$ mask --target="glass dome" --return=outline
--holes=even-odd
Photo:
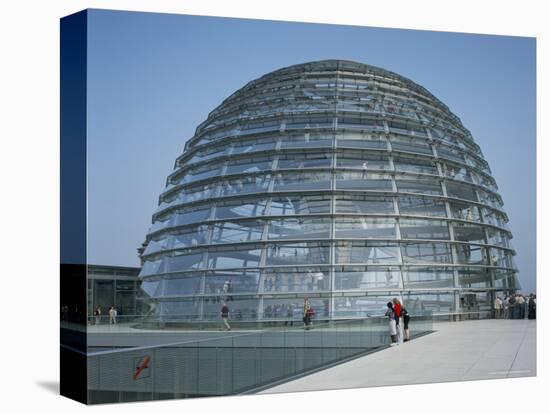
[[[389,299],[399,296],[411,313],[428,310],[441,315],[460,313],[483,316],[491,312],[493,296],[517,289],[517,279],[506,216],[497,186],[482,152],[458,117],[422,86],[390,71],[352,61],[328,60],[301,64],[277,70],[248,83],[211,112],[186,145],[167,181],[141,253],[143,289],[156,304],[156,317],[161,321],[218,320],[222,302],[227,301],[233,320],[301,320],[305,297],[315,310],[317,319],[339,319],[382,314]]]

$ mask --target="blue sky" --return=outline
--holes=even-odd
[[[482,35],[237,19],[92,10],[89,14],[88,73],[88,257],[90,263],[139,266],[136,250],[144,239],[167,175],[171,172],[175,158],[182,152],[186,140],[192,137],[196,127],[222,100],[251,80],[276,69],[298,63],[323,59],[349,59],[385,68],[407,77],[425,87],[446,104],[472,133],[489,163],[502,195],[514,237],[512,241],[524,291],[533,291],[535,287],[536,202],[535,197],[536,112],[535,55],[535,38]]]

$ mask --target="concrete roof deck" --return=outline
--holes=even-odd
[[[536,376],[536,321],[526,320],[476,320],[459,322],[438,322],[433,324],[435,332],[406,343],[383,350],[273,387],[259,392],[263,394],[367,387],[457,381]]]

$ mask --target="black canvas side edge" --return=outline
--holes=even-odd
[[[87,206],[86,167],[87,53],[87,24],[88,14],[86,10],[61,19],[60,26],[60,238],[60,375],[60,394],[85,404],[87,400],[86,315],[87,298],[86,251],[87,246],[86,221]]]

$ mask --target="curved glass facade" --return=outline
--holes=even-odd
[[[467,129],[447,107],[424,88],[395,73],[356,62],[331,60],[301,64],[277,70],[247,84],[214,109],[188,142],[168,178],[141,254],[143,289],[156,303],[157,318],[166,321],[193,320],[218,320],[221,302],[227,301],[235,320],[272,320],[301,319],[305,296],[320,318],[362,317],[383,313],[390,297],[401,297],[410,311],[431,310],[437,314],[490,312],[494,293],[516,289],[517,283],[506,213],[487,162]]]

